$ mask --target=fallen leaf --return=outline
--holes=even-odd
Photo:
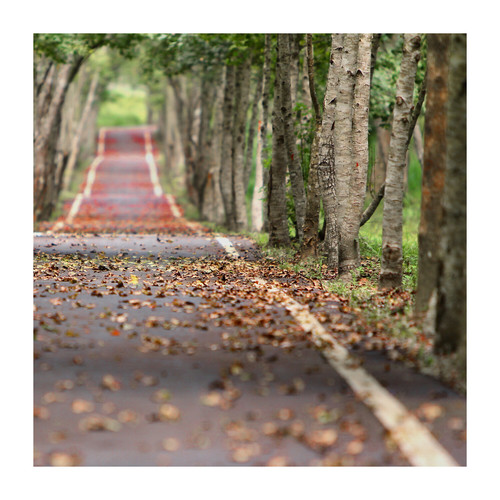
[[[180,447],[180,443],[178,439],[171,437],[167,438],[162,441],[162,445],[165,450],[170,452],[177,451]]]
[[[73,412],[77,414],[86,413],[94,412],[95,406],[93,402],[85,400],[81,399],[75,399],[72,403],[71,407]]]

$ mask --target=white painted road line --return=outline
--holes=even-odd
[[[96,176],[96,172],[97,168],[104,158],[101,156],[97,156],[94,160],[91,165],[88,173],[85,188],[83,194],[84,197],[90,197],[93,184],[95,180]]]
[[[283,304],[305,331],[311,333],[314,342],[322,351],[329,363],[345,380],[349,384],[356,395],[373,413],[390,434],[390,436],[410,463],[416,466],[455,466],[459,465],[441,445],[430,432],[414,415],[410,414],[404,405],[384,388],[351,357],[348,350],[338,343],[327,332],[307,307],[298,303],[281,290],[273,286],[268,282],[260,278],[255,281],[277,296],[279,302]]]
[[[232,244],[230,240],[224,237],[216,237],[217,242],[219,243],[230,256],[237,258],[240,256]]]
[[[174,197],[170,194],[165,194],[165,196],[166,200],[169,205],[173,215],[177,218],[181,217],[181,213],[179,210]]]
[[[104,155],[105,145],[105,134],[107,129],[105,128],[101,128],[99,133],[98,146],[98,156],[102,156]]]
[[[263,279],[258,278],[254,281],[264,287],[277,298],[277,302],[283,305],[306,332],[311,333],[313,341],[321,350],[331,366],[341,375],[350,386],[356,395],[374,414],[388,432],[410,464],[417,466],[455,466],[459,465],[434,437],[431,433],[414,415],[410,414],[404,405],[383,387],[351,357],[348,350],[341,345],[330,335],[309,310],[307,306],[299,304],[284,292]],[[230,256],[238,256],[237,251],[229,240],[223,237],[215,237]]]
[[[151,181],[153,185],[154,192],[156,196],[162,196],[163,192],[162,188],[159,182],[158,171],[156,163],[154,158],[150,131],[144,131],[145,143],[145,148],[146,152],[145,156],[149,169]]]

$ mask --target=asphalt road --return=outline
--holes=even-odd
[[[174,200],[156,189],[154,146],[147,129],[104,130],[100,135],[99,160],[89,170],[79,198],[67,206],[64,217],[34,236],[35,293],[34,392],[34,464],[99,466],[320,465],[407,466],[419,462],[405,444],[415,440],[413,435],[395,436],[377,408],[352,387],[349,376],[339,373],[323,348],[316,346],[306,321],[292,314],[286,300],[295,300],[320,322],[326,333],[342,345],[353,319],[340,302],[302,277],[264,263],[254,243],[242,237],[229,237],[230,248],[201,226],[186,221]],[[434,380],[376,351],[359,349],[352,353],[364,372],[373,378],[434,440],[453,465],[466,465],[466,399]],[[275,287],[283,291],[284,296],[271,292]]]

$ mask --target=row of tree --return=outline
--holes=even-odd
[[[35,35],[35,162],[34,205],[35,221],[48,218],[61,190],[71,176],[85,123],[89,123],[94,96],[99,93],[98,74],[74,80],[91,55],[102,47],[111,50],[117,68],[123,55],[137,58],[149,93],[150,117],[158,123],[165,156],[166,173],[173,178],[183,172],[187,194],[203,218],[235,231],[266,229],[272,246],[288,246],[294,238],[299,244],[302,258],[324,251],[329,267],[338,271],[341,278],[349,278],[360,264],[359,231],[384,198],[380,288],[401,287],[403,271],[403,203],[408,161],[408,150],[412,136],[423,167],[422,208],[419,241],[418,311],[435,308],[439,350],[457,350],[465,338],[465,35],[401,35],[360,34],[196,35],[171,34],[97,35]],[[72,133],[64,132],[64,104],[71,88],[78,85],[79,111]],[[378,173],[378,162],[370,161],[370,136],[376,136],[383,169]],[[423,150],[419,124],[425,108],[425,146]],[[101,72],[101,89],[107,83]]]

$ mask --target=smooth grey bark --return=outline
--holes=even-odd
[[[225,225],[229,228],[234,226],[233,198],[232,161],[232,138],[233,116],[233,105],[235,78],[235,73],[234,66],[230,65],[226,65],[226,71],[223,105],[222,140],[221,149],[221,173],[220,182],[225,214]]]
[[[235,112],[233,128],[233,160],[232,164],[233,180],[234,229],[237,231],[244,231],[248,226],[246,206],[246,187],[244,183],[244,157],[245,137],[246,119],[248,107],[250,80],[251,62],[250,58],[247,58],[237,67],[235,81],[236,85],[235,90]]]
[[[439,264],[439,256],[443,213],[442,202],[445,180],[446,158],[446,109],[448,98],[448,65],[450,39],[449,35],[428,34],[427,39],[428,46],[427,59],[427,96],[425,124],[425,144],[422,177],[422,187],[421,210],[418,241],[419,245],[418,283],[415,304],[415,312],[422,312],[428,309],[430,299],[438,284]]]
[[[283,34],[278,34],[278,49],[281,62],[280,76],[281,92],[281,106],[280,108],[283,119],[285,138],[285,142],[287,153],[287,160],[295,211],[297,235],[300,242],[303,237],[303,231],[305,216],[306,200],[303,175],[296,144],[296,140],[294,130],[294,118],[292,110],[292,104],[290,78],[290,58],[289,35]]]
[[[283,115],[281,111],[282,104],[282,100],[281,96],[282,92],[281,77],[282,64],[280,51],[278,49],[276,61],[276,82],[274,90],[274,100],[272,116],[272,155],[271,166],[269,174],[268,195],[269,246],[273,247],[286,246],[290,245],[290,237],[288,227],[288,223],[286,199],[286,152],[285,135],[283,119]]]
[[[387,168],[383,220],[382,249],[381,270],[379,280],[380,289],[401,287],[402,282],[402,267],[403,261],[402,240],[403,218],[404,174],[406,164],[407,145],[413,101],[413,93],[418,61],[420,57],[420,45],[421,39],[418,34],[405,34],[401,67],[396,88],[396,104],[394,109],[391,141]]]
[[[467,138],[466,99],[466,34],[461,34],[451,34],[448,86],[447,126],[446,141],[447,145],[445,186],[443,203],[444,211],[444,222],[442,236],[441,259],[441,270],[438,288],[435,351],[439,353],[445,353],[458,351],[461,358],[462,368],[465,372],[466,340],[466,142]]]

